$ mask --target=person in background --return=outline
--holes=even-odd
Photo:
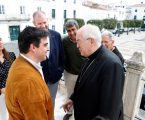
[[[85,63],[79,75],[75,86],[74,91],[69,100],[66,101],[63,105],[64,112],[65,111],[69,111],[70,108],[73,104],[74,108],[74,114],[75,120],[98,120],[102,119],[107,120],[123,120],[123,105],[122,98],[124,82],[124,71],[121,62],[117,56],[101,44],[101,33],[98,27],[93,25],[85,25],[78,30],[76,36],[77,46],[82,56],[86,57],[89,59]]]
[[[72,19],[70,20],[69,20],[65,23],[65,27],[68,34],[66,37],[64,37],[62,41],[63,41],[64,53],[65,58],[65,62],[64,69],[65,69],[64,74],[65,85],[67,90],[67,97],[68,99],[73,92],[76,81],[82,65],[84,62],[85,58],[83,58],[80,54],[78,47],[77,49],[76,38],[76,33],[79,28],[79,26],[77,22],[78,21],[76,21]],[[68,119],[72,116],[73,112],[73,108],[71,108],[64,117],[63,120],[70,120]]]
[[[48,36],[48,32],[44,30],[29,26],[24,29],[19,35],[18,39],[18,43],[20,54],[16,60],[15,60],[10,69],[7,80],[6,87],[5,97],[6,99],[6,104],[9,114],[9,120],[53,120],[53,106],[50,93],[48,88],[44,80],[42,69],[40,62],[45,60],[48,50],[48,41],[49,37]]]
[[[6,108],[4,96],[5,92],[6,81],[10,67],[11,67],[11,65],[16,58],[15,54],[13,53],[15,52],[9,52],[4,48],[2,38],[0,38],[0,120],[8,120],[8,113]]]
[[[61,79],[63,71],[64,71],[64,53],[62,44],[61,37],[59,33],[53,30],[50,30],[48,27],[48,20],[44,12],[42,11],[35,11],[33,15],[33,21],[34,25],[38,28],[41,28],[49,32],[50,36],[50,38],[48,42],[48,48],[50,48],[50,50],[48,54],[47,55],[47,59],[45,61],[41,62],[43,72],[45,81],[46,82],[48,86],[52,97],[53,103],[55,106],[55,101],[58,85],[60,79]]]
[[[102,32],[102,42],[106,47],[107,48],[117,55],[122,63],[123,67],[124,65],[124,59],[121,53],[115,45],[115,39],[113,34],[109,31],[106,30]]]

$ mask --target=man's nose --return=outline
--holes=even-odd
[[[45,28],[45,24],[41,24],[41,28]]]

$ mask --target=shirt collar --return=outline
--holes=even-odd
[[[27,57],[23,54],[20,53],[20,55],[30,63],[38,70],[42,69],[42,65],[41,67],[40,63],[37,63],[32,60],[31,59]]]

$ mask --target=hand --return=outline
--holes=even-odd
[[[5,94],[5,88],[2,88],[1,91],[2,94]]]
[[[64,111],[67,112],[69,111],[73,104],[73,101],[70,99],[69,99],[60,107],[63,107]]]

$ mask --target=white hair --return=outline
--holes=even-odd
[[[111,31],[106,30],[102,32],[102,37],[105,36],[109,36],[109,40],[114,40],[114,36],[113,33],[109,32]]]
[[[101,33],[99,28],[97,28],[99,27],[94,25],[88,24],[83,26],[77,31],[80,32],[80,30],[83,34],[83,36],[82,36],[84,40],[89,39],[87,38],[92,38],[96,40],[97,43],[101,43]]]

